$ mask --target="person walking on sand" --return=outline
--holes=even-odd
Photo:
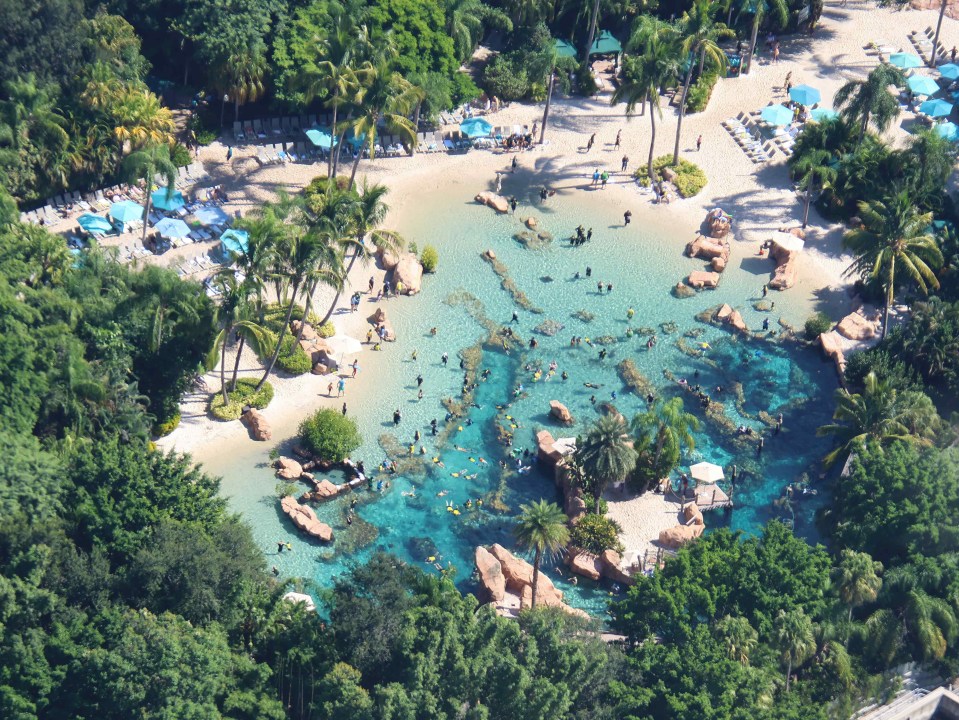
[[[697,137],[696,144],[696,149],[698,153],[701,150],[702,140],[703,139],[701,134]]]
[[[624,155],[621,162],[621,171],[626,173],[629,161],[629,160],[628,156]]]
[[[328,383],[327,394],[330,397],[332,397],[333,393],[334,386],[333,382]]]
[[[598,168],[593,171],[591,186],[592,185],[597,185],[599,181],[600,175]]]
[[[515,173],[518,166],[518,160],[516,156],[514,156],[511,163],[511,173]]]
[[[614,148],[618,150],[620,148],[621,142],[621,135],[622,129],[618,130],[615,139]]]
[[[632,215],[631,210],[627,210],[624,214],[624,225],[627,226],[630,224]]]
[[[228,148],[226,158],[227,162],[231,162],[233,155],[233,150],[232,146],[228,146]]]
[[[346,386],[345,379],[341,377],[338,383],[338,397],[341,397],[345,395],[345,390]]]
[[[510,198],[510,205],[512,214],[515,214],[516,209],[518,205],[518,201],[516,200],[515,196],[514,196]]]
[[[586,148],[586,153],[590,152],[593,145],[594,144],[596,136],[594,132],[589,139]]]
[[[605,170],[601,175],[600,180],[601,178],[601,185],[602,189],[605,189],[609,178],[609,173]]]

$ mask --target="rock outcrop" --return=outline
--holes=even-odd
[[[704,519],[701,511],[696,502],[691,502],[686,504],[682,511],[687,525],[704,525]]]
[[[841,378],[844,373],[846,365],[846,361],[842,347],[842,342],[840,337],[836,331],[830,331],[819,336],[819,342],[826,356],[833,361]]]
[[[412,253],[406,253],[401,256],[397,265],[393,270],[393,287],[399,290],[402,286],[402,293],[412,295],[418,293],[421,288],[423,272],[423,267],[417,257]]]
[[[498,565],[504,582],[503,599],[508,592],[518,597],[520,608],[525,609],[532,606],[532,582],[533,568],[529,563],[515,556],[498,543],[487,548],[477,547],[475,558],[484,593],[491,595],[498,594],[500,586],[497,578],[496,565]],[[586,618],[590,617],[584,612],[566,605],[563,601],[563,593],[556,588],[550,579],[543,571],[538,574],[537,606],[557,607],[569,613]]]
[[[568,426],[574,424],[574,419],[567,407],[563,404],[556,400],[550,400],[550,416],[562,424]]]
[[[538,461],[545,467],[549,469],[554,469],[559,462],[563,459],[563,454],[555,448],[555,440],[550,432],[546,430],[542,430],[536,433]]]
[[[659,544],[668,549],[676,549],[701,536],[705,528],[703,525],[678,525],[661,531],[658,538]]]
[[[388,272],[395,268],[399,261],[399,257],[397,253],[391,250],[388,250],[382,247],[377,247],[376,256],[381,267]]]
[[[496,253],[491,249],[487,249],[483,254],[484,258],[490,261],[496,260],[497,258]]]
[[[332,528],[319,520],[311,507],[299,504],[293,496],[285,496],[281,502],[281,507],[284,513],[288,515],[296,527],[309,535],[325,542],[333,541],[333,533]]]
[[[509,201],[504,197],[498,194],[488,191],[479,192],[475,197],[475,201],[488,206],[500,213],[505,214],[509,212]]]
[[[731,217],[718,207],[708,212],[705,220],[705,224],[708,229],[710,237],[718,239],[723,238],[728,234],[731,228]]]
[[[599,580],[602,575],[602,568],[599,556],[571,546],[567,549],[566,562],[572,572],[578,575],[594,580]]]
[[[848,315],[841,320],[836,327],[836,331],[845,338],[856,341],[862,341],[876,338],[879,334],[878,324],[865,318],[860,312],[856,311]]]
[[[525,221],[525,225],[531,230],[536,228],[538,224],[536,219],[533,217],[528,217]]]
[[[506,588],[506,582],[500,561],[483,546],[477,546],[474,558],[480,583],[484,595],[481,600],[492,602],[498,602],[504,600]]]
[[[303,468],[301,464],[295,460],[281,455],[275,462],[276,472],[278,477],[288,480],[298,480],[303,474]]]
[[[631,585],[635,583],[635,579],[621,568],[621,564],[622,560],[620,554],[611,549],[607,549],[599,556],[599,560],[603,576],[611,581],[625,585]]]
[[[309,323],[305,323],[299,320],[293,320],[291,323],[291,333],[295,336],[300,333],[301,326],[302,328],[301,340],[310,341],[316,341],[320,339],[320,337],[314,328]]]
[[[749,331],[740,313],[727,304],[722,304],[714,315],[714,319],[721,323],[729,325],[740,332],[748,333]]]
[[[782,290],[790,288],[795,285],[796,277],[796,270],[795,266],[797,261],[798,253],[783,247],[773,240],[770,250],[770,255],[777,264],[773,277],[768,284],[769,288],[773,289]]]
[[[713,238],[708,238],[702,235],[698,235],[695,239],[687,244],[686,253],[689,257],[697,257],[712,261],[716,259],[721,259],[724,267],[730,253],[730,243],[726,240],[718,241]]]
[[[719,285],[720,276],[718,273],[709,271],[693,271],[689,276],[686,282],[690,286],[697,289],[710,288],[715,288]]]
[[[522,587],[532,583],[533,566],[520,558],[516,557],[500,544],[494,544],[489,549],[490,553],[500,562],[505,581],[506,587],[515,592],[521,591]],[[552,588],[552,583],[549,578],[545,578],[546,583]]]
[[[272,439],[272,430],[266,418],[255,408],[249,407],[244,409],[240,419],[247,427],[253,439],[257,441],[266,441]]]

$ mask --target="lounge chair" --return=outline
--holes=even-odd
[[[246,137],[243,131],[242,125],[240,121],[233,121],[233,132],[234,136],[237,141],[242,141],[246,139]]]
[[[280,118],[273,118],[270,122],[272,135],[276,136],[280,136],[284,134],[284,129]]]

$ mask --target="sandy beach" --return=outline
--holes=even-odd
[[[760,58],[748,76],[718,82],[706,111],[685,117],[680,153],[704,168],[710,182],[699,196],[661,206],[626,173],[619,172],[621,158],[628,155],[630,171],[646,162],[649,138],[649,117],[624,117],[624,106],[609,107],[609,85],[594,99],[553,98],[546,144],[518,155],[476,150],[466,155],[431,154],[360,162],[358,178],[388,185],[390,211],[385,226],[402,232],[418,209],[418,195],[441,192],[455,183],[479,191],[494,188],[496,172],[507,172],[514,156],[518,158],[517,180],[556,189],[556,202],[589,186],[593,169],[611,171],[610,189],[593,194],[613,219],[632,209],[635,224],[647,217],[667,215],[676,233],[662,242],[668,252],[679,252],[697,230],[707,210],[719,205],[734,217],[733,262],[753,256],[776,228],[801,224],[803,203],[790,182],[781,151],[768,164],[754,165],[721,124],[723,120],[785,99],[783,84],[788,72],[794,85],[805,82],[821,90],[824,107],[830,107],[833,94],[847,79],[864,77],[879,61],[868,44],[883,43],[912,52],[907,32],[936,25],[936,11],[882,9],[866,3],[851,2],[844,6],[829,2],[814,36],[783,36],[779,64]],[[324,164],[258,164],[255,144],[236,147],[229,163],[226,144],[216,143],[201,149],[199,156],[211,178],[201,186],[221,185],[229,196],[226,211],[248,213],[283,189],[293,193],[327,170]],[[849,281],[841,275],[850,261],[841,251],[842,226],[825,222],[812,208],[796,286],[785,293],[806,297],[837,320],[853,307]],[[367,378],[378,375],[380,353],[363,352],[360,378],[349,382],[345,399],[326,397],[329,376],[272,377],[275,398],[264,412],[277,439],[291,435],[302,418],[319,406],[360,405],[374,388]],[[219,388],[218,370],[204,376],[205,388],[184,399],[180,428],[158,442],[160,447],[190,454],[199,460],[251,441],[240,422],[224,423],[211,420],[205,412],[209,394]],[[676,523],[676,511],[660,495],[648,494],[636,499],[610,501],[610,516],[621,523],[627,552],[642,554],[659,531]],[[364,339],[371,305],[364,302],[359,313],[349,313],[349,295],[355,289],[365,290],[370,276],[381,286],[383,272],[373,266],[356,266],[333,318],[339,332]],[[542,119],[542,106],[514,103],[489,118],[494,125],[530,125]],[[672,152],[677,113],[664,102],[663,117],[657,119],[656,156]],[[198,243],[140,261],[170,265],[212,250],[212,243]],[[262,374],[262,364],[248,351],[240,367],[243,377]],[[942,27],[942,42],[947,48],[959,42],[959,26],[949,21]],[[329,305],[333,291],[322,289],[313,301],[318,313]],[[887,136],[896,143],[907,136],[900,119]],[[593,132],[597,140],[590,153],[584,146]],[[622,148],[614,148],[614,137],[622,130]],[[383,302],[386,309],[405,300],[396,298]],[[703,137],[701,152],[694,149],[697,136]]]

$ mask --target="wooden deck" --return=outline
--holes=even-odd
[[[733,499],[728,495],[719,487],[715,484],[698,487],[688,494],[694,495],[698,507],[704,512],[715,509],[724,508],[731,508],[733,505]]]

